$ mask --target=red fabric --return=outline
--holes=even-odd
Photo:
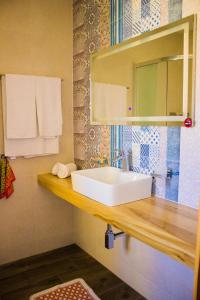
[[[11,196],[14,191],[13,183],[16,179],[12,169],[11,168],[8,162],[6,163],[8,163],[6,173],[6,184],[5,193],[5,197],[8,198]]]
[[[14,174],[11,168],[8,160],[6,157],[2,156],[1,158],[0,167],[0,199],[5,198],[3,197],[9,198],[12,194],[14,191],[13,185],[13,181],[16,179]]]

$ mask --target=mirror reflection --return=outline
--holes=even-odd
[[[92,107],[91,116],[92,122],[102,124],[129,124],[133,122],[141,122],[146,123],[159,121],[161,125],[167,122],[178,122],[182,125],[184,119],[188,116],[192,116],[192,84],[194,48],[193,29],[193,22],[188,22],[180,25],[175,21],[175,25],[171,24],[162,28],[160,32],[155,30],[151,33],[141,35],[140,37],[121,44],[112,48],[101,51],[93,56],[91,70]]]

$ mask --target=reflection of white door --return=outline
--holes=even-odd
[[[179,115],[184,112],[183,111],[182,105],[183,101],[183,61],[181,60],[170,60],[172,61],[168,61],[168,70],[167,99],[167,115]]]
[[[183,110],[182,106],[183,98],[183,60],[167,60],[169,61],[157,62],[146,65],[136,67],[135,79],[136,89],[135,96],[136,116],[172,116],[181,115]]]
[[[135,70],[135,106],[136,116],[165,116],[167,112],[167,70],[167,62],[157,62],[150,64],[141,66],[137,66]]]

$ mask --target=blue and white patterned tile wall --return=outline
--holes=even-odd
[[[153,190],[156,195],[174,201],[178,201],[179,170],[180,152],[180,128],[176,127],[139,126],[113,126],[112,130],[113,134],[111,141],[111,151],[117,146],[121,147],[129,158],[130,169],[134,171],[149,174],[154,172],[162,175],[166,174],[168,168],[172,170],[172,180],[167,180],[164,178],[157,178]],[[120,38],[124,40],[160,26],[160,0],[123,0],[123,21],[120,23],[122,27],[120,31],[124,35]],[[168,0],[168,21],[170,22],[181,18],[181,0]],[[120,134],[115,133],[120,132]]]
[[[165,196],[167,199],[178,200],[179,177],[180,156],[180,128],[176,127],[169,127],[167,131],[167,153],[166,162],[167,168],[172,170],[172,179],[166,182],[166,191]]]
[[[169,0],[168,5],[168,10],[169,22],[172,22],[182,18],[182,0]]]
[[[159,162],[158,157],[159,157],[159,153],[160,135],[158,127],[147,127],[133,126],[135,127],[129,126],[123,126],[123,139],[122,144],[123,149],[128,156],[131,152],[132,160],[131,169],[136,172],[140,172],[143,173],[148,174],[153,172],[157,166]]]
[[[159,26],[160,22],[160,0],[124,0],[123,3],[123,39],[127,39],[131,37],[135,36],[149,30],[151,30]]]

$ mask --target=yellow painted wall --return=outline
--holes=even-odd
[[[62,87],[62,99],[64,122],[64,132],[60,142],[60,154],[38,158],[26,159],[21,158],[11,162],[12,167],[16,175],[15,192],[13,196],[7,200],[0,200],[0,264],[15,260],[69,244],[72,242],[72,208],[37,185],[37,173],[48,172],[56,161],[69,162],[73,160],[72,109],[72,0],[0,0],[0,74],[10,73],[21,74],[28,74],[52,76],[57,76],[63,78]],[[0,136],[0,151],[3,152],[2,119],[2,111],[0,111],[1,115]]]

